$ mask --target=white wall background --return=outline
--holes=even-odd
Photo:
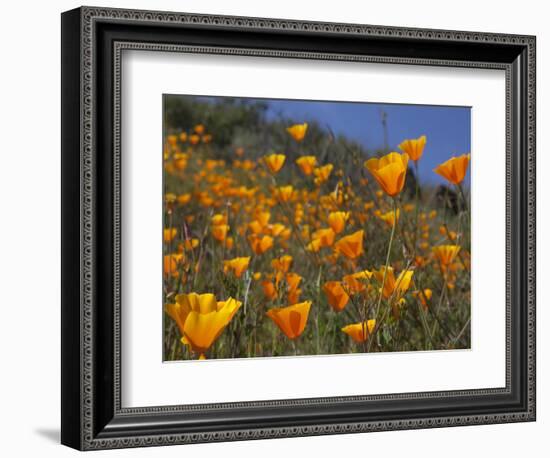
[[[0,74],[0,384],[0,452],[7,457],[23,456],[60,457],[75,455],[74,451],[59,445],[60,401],[60,125],[60,12],[81,5],[76,1],[41,2],[31,1],[3,3],[0,44],[2,63]],[[128,0],[98,1],[93,4],[103,6],[301,19],[538,35],[538,211],[538,276],[540,285],[538,299],[538,421],[534,423],[274,440],[103,452],[109,456],[222,456],[226,457],[287,456],[336,456],[340,454],[422,457],[441,456],[462,458],[488,452],[495,457],[544,456],[550,429],[550,397],[545,387],[550,386],[550,333],[545,331],[550,324],[550,293],[543,287],[550,270],[545,255],[549,255],[550,218],[547,211],[550,194],[550,182],[543,172],[550,167],[548,124],[550,120],[549,67],[550,34],[544,2],[533,0],[515,1],[505,0],[485,2],[466,0],[456,3],[422,0],[396,0],[384,2],[274,0],[267,2],[239,0]]]

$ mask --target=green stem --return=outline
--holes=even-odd
[[[394,215],[392,229],[388,246],[383,277],[382,284],[377,305],[375,314],[377,321],[378,318],[382,300],[385,283],[389,266],[391,251],[397,223],[397,206],[395,198],[393,200],[393,209]],[[372,338],[370,341],[372,342]]]

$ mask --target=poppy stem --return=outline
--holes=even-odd
[[[375,315],[378,323],[378,318],[380,310],[384,289],[387,273],[389,266],[391,251],[397,223],[397,205],[396,200],[394,197],[392,201],[394,215],[392,229],[388,246],[382,283],[381,287]],[[374,331],[378,332],[378,328]],[[372,339],[369,341],[372,342]]]

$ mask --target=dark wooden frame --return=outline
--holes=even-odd
[[[80,450],[217,441],[526,421],[535,420],[535,37],[526,36],[325,23],[82,7],[62,14],[62,443]],[[506,229],[507,325],[507,383],[505,388],[447,392],[430,392],[375,396],[282,400],[229,404],[123,409],[120,404],[120,110],[120,56],[123,49],[135,49],[335,60],[345,60],[502,69],[506,71],[507,127],[507,225]]]

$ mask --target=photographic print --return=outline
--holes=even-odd
[[[163,303],[163,357],[166,361],[344,354],[374,352],[438,351],[470,348],[470,229],[471,107],[247,98],[172,94],[163,96],[163,178],[162,253]]]

